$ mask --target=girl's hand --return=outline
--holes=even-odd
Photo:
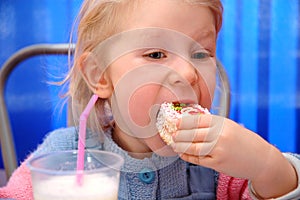
[[[182,159],[192,163],[215,169],[215,170],[226,174],[235,177],[245,178],[251,180],[255,190],[260,196],[269,197],[279,196],[288,192],[295,188],[297,184],[297,177],[293,168],[289,162],[284,157],[281,152],[267,142],[257,134],[243,127],[229,119],[213,115],[192,115],[183,117],[178,126],[178,130],[173,136],[174,143],[173,146],[175,152],[179,153]],[[286,186],[282,181],[287,182]],[[277,185],[273,182],[276,181]]]
[[[173,139],[175,143],[173,146],[174,150],[181,155],[182,159],[197,164],[208,167],[235,177],[251,178],[260,171],[261,171],[268,156],[268,154],[272,149],[270,145],[257,135],[237,124],[229,119],[213,115],[192,115],[183,117],[179,124],[178,131],[174,134]]]

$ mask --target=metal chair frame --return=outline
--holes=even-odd
[[[24,48],[18,51],[9,58],[3,65],[0,70],[0,139],[1,145],[2,155],[6,176],[8,179],[17,167],[17,162],[14,142],[13,139],[13,135],[11,130],[10,121],[4,96],[5,89],[7,80],[11,73],[20,63],[29,58],[40,55],[67,55],[72,52],[74,48],[74,44],[39,44],[35,45],[32,45]]]

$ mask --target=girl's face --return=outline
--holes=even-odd
[[[121,26],[123,32],[109,39],[105,46],[110,48],[105,59],[109,66],[107,72],[111,86],[111,102],[116,125],[114,137],[117,142],[125,150],[137,153],[155,152],[165,155],[170,153],[169,149],[158,135],[155,125],[157,112],[161,103],[168,102],[197,103],[205,107],[210,108],[212,101],[215,85],[216,68],[215,59],[216,33],[213,14],[207,7],[196,4],[192,5],[179,0],[151,0],[149,1],[141,1],[132,13],[128,14]]]

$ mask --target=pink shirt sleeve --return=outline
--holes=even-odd
[[[3,198],[8,198],[20,200],[33,200],[33,196],[31,178],[30,171],[28,167],[26,165],[26,161],[25,161],[16,169],[10,178],[9,181],[5,187],[0,188],[0,199]]]
[[[219,177],[217,191],[217,199],[223,200],[228,199],[241,199],[245,200],[252,199],[249,193],[248,186],[248,180],[244,179],[231,177],[221,173],[220,172]]]

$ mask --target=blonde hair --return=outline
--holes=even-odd
[[[129,10],[134,8],[137,2],[141,1],[143,0],[85,0],[78,15],[77,41],[73,59],[74,61],[69,74],[66,79],[67,83],[69,80],[69,90],[67,94],[72,100],[72,108],[74,124],[78,125],[79,116],[87,104],[93,93],[83,78],[80,72],[79,59],[82,54],[86,52],[92,52],[102,41],[121,31],[120,26],[123,17],[125,16],[119,13],[130,13]],[[99,99],[96,104],[95,108],[90,115],[88,122],[88,127],[94,131],[104,130],[106,128],[110,125],[111,117],[105,108],[106,99]],[[217,34],[221,28],[222,22],[223,8],[220,0],[182,0],[191,4],[198,4],[209,7],[215,17],[215,23]]]

